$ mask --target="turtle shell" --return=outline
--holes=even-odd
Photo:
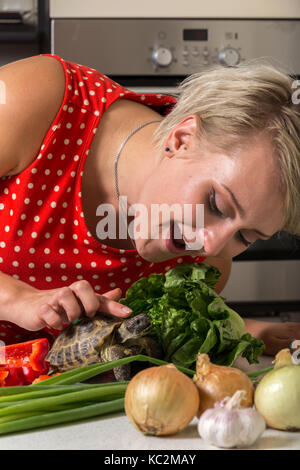
[[[81,318],[77,324],[71,324],[62,331],[55,341],[46,358],[50,365],[52,371],[65,371],[100,361],[99,352],[105,340],[111,337],[113,343],[113,331],[120,326],[123,321],[111,317],[107,317],[102,314],[96,315],[91,319],[87,318]]]

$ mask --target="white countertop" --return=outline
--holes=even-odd
[[[102,450],[106,451],[115,450],[172,450],[176,451],[183,450],[208,450],[217,448],[206,444],[198,435],[196,418],[179,434],[172,436],[164,437],[146,436],[139,432],[130,422],[125,413],[117,413],[113,415],[100,417],[69,424],[49,427],[31,431],[0,436],[0,450]],[[286,432],[267,429],[260,438],[253,446],[247,448],[254,450],[300,450],[300,432]],[[259,364],[249,365],[245,359],[240,358],[235,362],[235,366],[247,371],[263,369],[271,365],[273,357],[261,356]]]

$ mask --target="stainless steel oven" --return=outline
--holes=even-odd
[[[53,17],[51,21],[51,52],[60,55],[69,60],[85,64],[100,70],[124,85],[141,92],[159,92],[176,94],[176,85],[188,75],[219,63],[225,66],[233,66],[244,61],[263,57],[276,64],[280,65],[296,78],[300,77],[300,7],[297,19],[260,19],[174,18],[69,18]],[[258,242],[234,260],[231,278],[223,294],[232,305],[243,313],[251,314],[276,315],[281,312],[300,311],[300,241],[283,233],[266,242]]]

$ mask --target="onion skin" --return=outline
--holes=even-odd
[[[132,378],[127,387],[125,395],[125,411],[128,418],[137,429],[145,434],[158,436],[176,434],[186,427],[196,415],[199,407],[199,394],[197,388],[191,379],[181,372],[172,364],[169,365],[152,367],[141,371]]]
[[[198,354],[196,364],[196,374],[194,378],[194,381],[199,390],[200,398],[200,404],[197,416],[199,417],[208,409],[214,408],[215,403],[224,399],[224,398],[233,396],[236,391],[241,390],[245,390],[245,397],[241,402],[241,406],[246,407],[250,407],[253,405],[254,395],[254,387],[249,377],[242,371],[232,367],[215,365],[211,363],[208,354]]]
[[[254,398],[255,406],[258,411],[264,418],[268,426],[275,429],[289,431],[300,431],[300,366],[292,365],[288,365],[274,370],[265,375],[259,383],[256,389]]]

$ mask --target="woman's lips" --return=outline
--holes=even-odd
[[[175,254],[182,253],[184,252],[186,248],[185,244],[181,245],[183,246],[178,246],[174,244],[174,223],[172,223],[171,227],[168,231],[168,233],[166,239],[166,247],[168,251]]]

